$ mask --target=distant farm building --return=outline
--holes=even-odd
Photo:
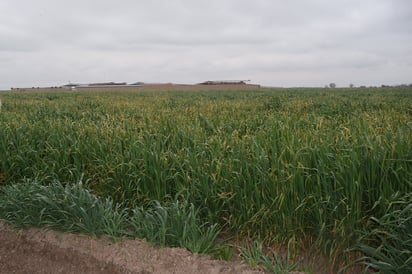
[[[237,85],[245,85],[247,81],[248,82],[251,80],[217,80],[219,81],[213,80],[215,81],[206,81],[198,84],[203,85]]]

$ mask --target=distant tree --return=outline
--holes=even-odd
[[[354,84],[352,83],[350,83],[349,86],[350,88],[354,88]]]
[[[336,84],[334,83],[330,83],[329,86],[331,88],[336,88]]]

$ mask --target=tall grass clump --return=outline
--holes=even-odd
[[[253,267],[263,267],[267,272],[275,274],[283,274],[290,273],[298,268],[299,262],[292,259],[289,241],[286,255],[282,256],[273,251],[265,251],[262,242],[258,240],[254,240],[245,247],[243,247],[239,250],[243,260]]]
[[[364,255],[355,262],[362,263],[366,268],[374,271],[378,271],[382,273],[412,273],[412,194],[408,193],[403,195],[399,193],[395,193],[389,200],[384,202],[386,209],[383,215],[378,217],[371,217],[367,229],[363,231],[358,244],[353,248]]]
[[[114,237],[124,236],[127,218],[127,212],[118,205],[113,203],[111,198],[103,199],[99,199],[85,188],[81,182],[74,184],[68,184],[64,185],[58,182],[54,182],[49,185],[43,185],[36,181],[27,180],[26,182],[17,184],[9,185],[2,188],[0,194],[0,218],[14,225],[25,227],[32,226],[53,228],[65,231],[74,232],[80,232],[96,236],[105,234]]]
[[[34,226],[52,228],[65,231],[85,233],[94,236],[107,235],[113,237],[134,237],[143,238],[154,244],[165,246],[183,247],[195,253],[210,253],[219,231],[217,224],[211,225],[201,222],[198,209],[195,209],[194,205],[186,202],[172,202],[162,205],[157,201],[148,202],[146,206],[136,207],[132,209],[125,208],[118,204],[114,204],[111,198],[102,199],[93,194],[80,182],[76,184],[63,184],[56,182],[47,185],[43,185],[36,181],[27,180],[26,182],[5,186],[0,189],[0,218],[11,224],[21,227]]]
[[[219,230],[216,224],[212,225],[202,224],[199,218],[199,212],[193,205],[186,202],[172,202],[162,205],[158,202],[154,201],[143,207],[136,207],[133,211],[131,221],[134,231],[134,235],[139,238],[144,238],[153,243],[159,244],[163,246],[179,246],[184,247],[195,253],[209,253],[212,249],[214,241],[218,234]]]

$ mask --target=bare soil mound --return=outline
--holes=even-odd
[[[88,236],[50,231],[34,228],[18,230],[0,222],[0,273],[112,273],[182,273],[186,274],[193,273],[264,273],[239,262],[229,262],[214,260],[209,256],[193,254],[186,250],[179,248],[160,248],[154,247],[144,241],[127,239],[114,243],[110,240],[105,238],[96,239]]]

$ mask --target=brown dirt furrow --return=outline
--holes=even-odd
[[[115,243],[106,238],[97,239],[88,236],[50,231],[34,228],[18,230],[0,222],[0,274],[19,273],[129,273],[182,273],[186,274],[193,273],[264,273],[238,262],[229,262],[214,260],[208,256],[193,254],[181,248],[159,248],[149,245],[146,241],[126,239]]]

